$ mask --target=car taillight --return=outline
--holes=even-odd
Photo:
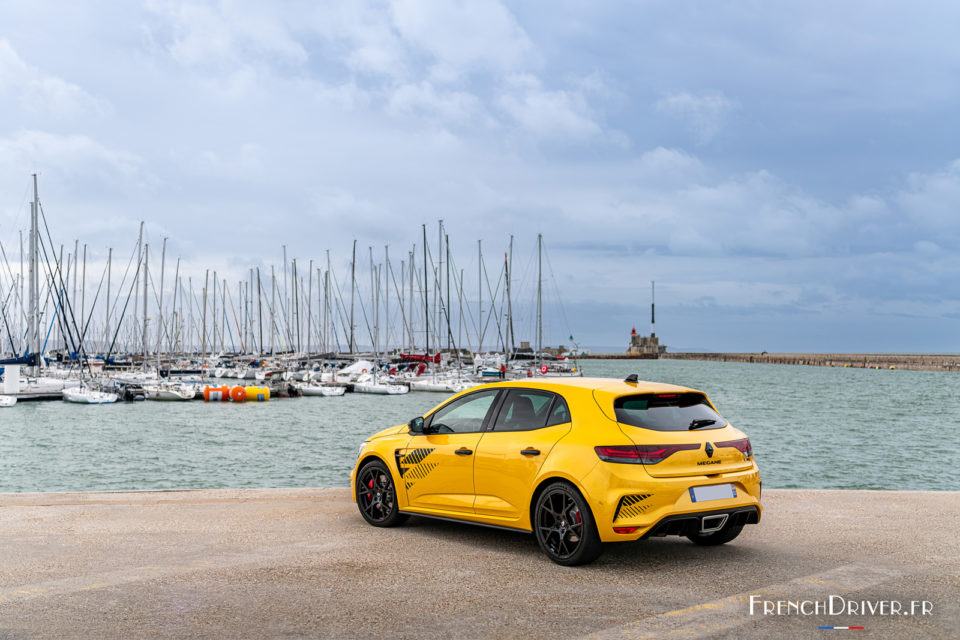
[[[615,533],[622,534],[631,534],[640,528],[634,525],[633,527],[613,527]]]
[[[609,462],[636,464],[656,464],[678,451],[699,449],[701,445],[696,443],[688,444],[654,445],[610,446],[598,446],[594,448],[600,459]]]
[[[747,457],[751,457],[753,454],[749,438],[742,439],[715,443],[713,444],[717,447],[731,447],[737,449]]]

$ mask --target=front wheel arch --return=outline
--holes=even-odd
[[[385,465],[390,473],[395,486],[401,486],[399,475],[391,466],[390,462],[377,453],[367,453],[355,466],[355,470],[354,477],[368,464],[372,462],[379,462]],[[355,482],[352,482],[352,494],[355,502],[356,500],[356,489]],[[399,498],[399,490],[398,492],[398,500]]]

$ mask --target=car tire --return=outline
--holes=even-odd
[[[379,527],[392,527],[401,524],[407,520],[408,516],[399,512],[396,488],[391,473],[383,462],[376,460],[368,463],[361,467],[356,476],[355,496],[359,511],[363,517],[369,524]]]
[[[744,525],[735,525],[727,524],[723,529],[711,533],[690,535],[686,536],[694,543],[703,546],[714,546],[724,544],[731,541],[737,537],[742,530]]]
[[[532,511],[532,524],[535,536],[541,549],[553,562],[565,566],[576,566],[592,562],[601,554],[603,547],[589,505],[577,489],[567,482],[558,481],[550,484],[539,494]]]

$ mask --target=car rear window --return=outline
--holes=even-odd
[[[679,393],[677,394],[642,394],[619,397],[614,402],[615,415],[619,423],[642,428],[660,431],[685,431],[693,428],[697,430],[720,428],[727,424],[726,420],[710,406],[705,396],[695,393]]]

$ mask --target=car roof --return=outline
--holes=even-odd
[[[638,393],[674,393],[692,391],[696,390],[687,387],[663,383],[647,381],[639,381],[635,383],[629,383],[622,379],[610,378],[570,377],[557,377],[555,378],[532,378],[514,381],[494,383],[490,386],[533,388],[548,390],[560,393],[565,389],[576,389],[600,391],[616,396]]]

